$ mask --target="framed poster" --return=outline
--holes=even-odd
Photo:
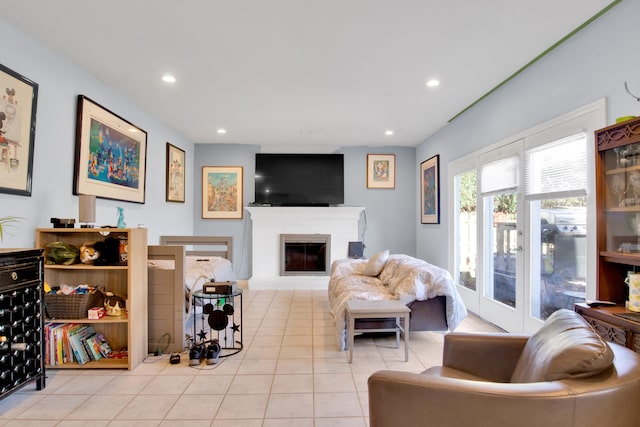
[[[111,199],[145,204],[147,133],[143,130],[84,96],[79,94],[78,101],[76,136],[76,148],[74,170],[74,194],[84,194]]]
[[[421,180],[420,184],[421,192],[421,223],[426,224],[439,224],[440,220],[439,169],[439,155],[436,155],[421,163],[420,168],[420,174]]]
[[[0,188],[0,192],[27,196],[31,196],[32,188],[33,156],[35,135],[38,84],[28,79],[14,71],[0,64]]]
[[[166,202],[176,202],[185,203],[185,151],[167,142],[166,157]]]
[[[391,189],[395,188],[395,154],[367,154],[367,188],[378,188]]]
[[[205,166],[202,170],[202,217],[206,219],[241,219],[243,216],[243,168],[234,166],[230,167],[223,167]]]

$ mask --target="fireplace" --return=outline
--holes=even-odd
[[[263,290],[308,289],[327,290],[331,261],[348,257],[348,242],[359,240],[359,219],[364,207],[259,207],[246,207],[250,215],[252,224],[252,275],[248,281],[249,289]],[[325,272],[315,274],[309,271],[293,275],[282,275],[280,266],[281,254],[281,235],[297,235],[311,236],[330,235],[330,245],[326,246],[325,254],[329,269]]]
[[[280,234],[280,276],[292,276],[299,275],[312,276],[316,275],[325,276],[329,274],[330,264],[330,248],[331,236],[326,234]]]

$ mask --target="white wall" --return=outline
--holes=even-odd
[[[441,203],[441,223],[437,225],[417,225],[417,256],[446,268],[449,240],[447,234],[448,224],[453,214],[447,210],[448,199],[447,188],[448,163],[465,155],[604,97],[608,104],[608,124],[614,123],[616,117],[628,115],[640,115],[640,103],[627,94],[623,85],[626,80],[635,91],[640,94],[640,56],[634,46],[640,35],[637,19],[640,15],[640,1],[623,1],[529,68],[417,147],[416,172],[420,162],[436,154],[440,154]],[[414,207],[418,213],[419,203]]]
[[[0,244],[4,248],[33,247],[35,240],[35,227],[51,227],[50,217],[78,218],[78,197],[73,195],[73,167],[75,148],[76,104],[78,94],[83,94],[148,132],[146,204],[97,199],[97,225],[117,225],[117,206],[124,208],[127,225],[132,228],[144,223],[149,229],[149,243],[156,244],[160,234],[191,234],[193,230],[193,215],[194,203],[192,174],[186,176],[186,204],[165,203],[165,173],[166,141],[186,150],[187,165],[193,165],[194,145],[159,121],[134,105],[122,94],[116,92],[85,71],[21,32],[0,17],[0,40],[4,41],[0,60],[3,65],[39,84],[37,110],[32,193],[31,197],[0,193],[0,217],[17,216],[24,218],[16,225],[5,230],[4,240]]]

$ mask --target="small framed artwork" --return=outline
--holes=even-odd
[[[0,192],[26,196],[31,196],[32,188],[33,158],[35,134],[38,84],[10,69],[0,64]]]
[[[143,130],[84,96],[79,94],[78,101],[76,136],[76,146],[74,170],[74,194],[94,195],[103,198],[145,204],[145,192],[147,133]]]
[[[167,142],[166,147],[166,201],[184,203],[185,201],[185,151]]]
[[[367,188],[372,188],[391,189],[395,188],[395,154],[367,154]]]
[[[421,223],[426,224],[439,224],[440,220],[439,167],[439,155],[435,155],[427,160],[422,162],[420,166],[420,174],[421,180],[420,184],[421,192]]]
[[[202,217],[205,219],[241,219],[243,216],[243,168],[239,166],[224,167],[206,166],[202,168]]]

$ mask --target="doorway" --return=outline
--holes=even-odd
[[[595,247],[595,221],[586,221],[590,217],[595,218],[595,201],[588,197],[595,185],[593,171],[593,130],[602,125],[603,103],[594,103],[578,111],[523,133],[516,139],[493,146],[449,165],[449,184],[454,195],[451,204],[453,219],[450,231],[454,242],[450,251],[450,269],[467,308],[485,319],[510,332],[535,332],[549,315],[560,308],[573,308],[573,304],[595,296],[595,270],[590,247]]]

